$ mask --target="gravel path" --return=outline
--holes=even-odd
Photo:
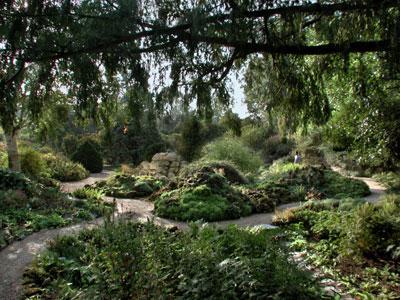
[[[22,280],[22,275],[25,269],[34,259],[39,253],[46,249],[48,241],[52,240],[58,236],[73,234],[87,228],[91,228],[103,224],[103,219],[101,218],[90,222],[82,223],[59,229],[45,230],[34,233],[23,240],[14,242],[0,252],[0,300],[15,300],[21,298]],[[188,229],[188,223],[169,220],[154,216],[152,212],[154,208],[154,204],[143,199],[116,199],[109,197],[105,197],[105,200],[111,202],[115,201],[117,208],[116,217],[124,216],[130,219],[145,222],[152,220],[157,224],[164,226],[175,226],[181,229]],[[256,214],[238,219],[209,223],[221,227],[225,227],[231,224],[235,224],[239,226],[253,226],[263,224],[270,224],[275,213],[264,213],[262,214]],[[88,178],[83,181],[63,183],[62,191],[71,192],[88,184],[92,184],[105,179],[114,173],[111,171],[104,171],[101,173],[93,174]],[[371,178],[357,178],[367,183],[371,190],[372,194],[364,199],[370,202],[376,202],[380,196],[384,193],[385,188]],[[291,203],[277,207],[277,210],[284,210],[290,208],[299,206],[301,203]]]

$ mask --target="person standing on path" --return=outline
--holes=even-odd
[[[299,152],[297,150],[295,153],[294,162],[295,164],[299,164],[301,161],[301,156]]]

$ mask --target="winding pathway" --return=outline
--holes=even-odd
[[[68,227],[48,230],[44,230],[34,233],[22,240],[14,242],[0,252],[0,300],[7,299],[9,300],[20,299],[22,290],[22,276],[25,269],[34,259],[39,253],[45,250],[49,241],[57,237],[76,233],[87,228],[92,228],[103,224],[104,219],[100,218],[93,221],[73,225]],[[110,197],[105,197],[105,201],[116,202],[117,209],[115,215],[117,218],[123,216],[129,219],[145,222],[149,220],[153,220],[155,224],[166,226],[175,226],[183,230],[188,227],[187,223],[174,221],[161,218],[154,216],[152,212],[154,208],[154,204],[143,199],[114,199]],[[239,226],[252,226],[266,224],[270,224],[275,213],[263,213],[261,214],[256,214],[238,219],[209,223],[221,227],[225,227],[231,224],[235,224]],[[93,174],[88,178],[82,181],[63,183],[62,190],[66,192],[71,192],[88,184],[92,184],[105,179],[112,175],[113,171],[103,171],[103,173]],[[374,180],[370,178],[357,178],[367,183],[371,190],[372,194],[364,199],[370,202],[376,202],[380,196],[384,193],[384,188]],[[276,210],[284,210],[290,208],[300,206],[299,202],[279,206]]]

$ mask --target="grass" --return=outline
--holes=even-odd
[[[25,274],[25,296],[34,298],[103,299],[245,299],[249,298],[260,299],[265,298],[278,299],[321,299],[320,291],[309,274],[296,268],[288,259],[285,248],[276,237],[279,232],[272,230],[244,230],[233,227],[223,231],[208,227],[201,228],[194,226],[187,232],[170,232],[150,224],[141,225],[134,223],[107,224],[101,228],[89,231],[85,230],[77,236],[63,237],[52,243],[48,251],[39,257]]]

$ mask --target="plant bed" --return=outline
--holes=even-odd
[[[155,200],[155,214],[158,216],[181,221],[193,221],[197,220],[210,221],[233,219],[248,215],[252,213],[252,207],[247,197],[238,190],[230,186],[226,177],[214,172],[215,170],[202,167],[198,171],[193,171],[189,177],[181,178],[177,185],[174,189],[161,193]]]
[[[89,299],[243,299],[251,298],[294,299],[321,299],[320,290],[308,273],[301,271],[288,260],[287,251],[277,238],[277,232],[273,230],[247,230],[231,227],[224,231],[208,227],[201,228],[193,226],[189,231],[183,232],[166,230],[151,224],[124,223],[107,224],[101,228],[83,231],[77,236],[62,237],[52,242],[48,251],[39,257],[25,273],[25,296],[43,299],[63,297]]]
[[[275,224],[284,225],[291,238],[291,249],[297,251],[306,251],[309,262],[316,267],[322,269],[334,280],[341,283],[350,294],[367,299],[397,299],[400,292],[400,274],[399,270],[400,256],[400,197],[396,195],[388,195],[378,204],[363,203],[358,200],[347,199],[340,201],[336,199],[326,200],[307,204],[300,208],[294,209],[289,212],[276,217]]]
[[[93,185],[93,187],[98,189],[105,193],[105,195],[114,197],[123,198],[130,198],[145,197],[149,196],[160,189],[166,184],[166,180],[161,179],[150,176],[137,176],[126,174],[118,174],[113,176],[105,181],[98,182]]]
[[[90,220],[108,213],[112,212],[113,208],[108,204],[103,203],[101,199],[90,197],[83,199],[77,199],[61,192],[56,188],[50,188],[29,179],[20,173],[11,172],[7,170],[0,169],[0,248],[3,248],[15,240],[21,239],[33,232],[48,228],[54,228],[61,227],[84,220]]]

